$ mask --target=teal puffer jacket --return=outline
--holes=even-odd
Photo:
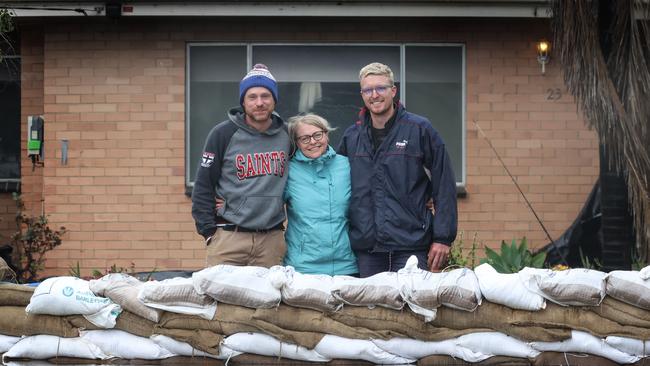
[[[347,158],[336,154],[332,147],[328,146],[328,150],[321,156],[315,159],[306,158],[299,149],[290,162],[289,174],[284,196],[287,204],[288,224],[285,236],[287,247],[284,265],[291,265],[299,272],[309,274],[345,275],[358,273],[356,259],[351,249],[348,234],[348,222],[347,215],[351,190],[350,175],[350,166]]]

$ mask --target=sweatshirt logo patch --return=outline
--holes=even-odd
[[[207,168],[209,168],[214,162],[214,160],[215,154],[210,152],[203,152],[201,166]]]
[[[249,154],[236,154],[235,161],[237,173],[237,179],[242,180],[267,175],[284,176],[286,169],[286,155],[284,151],[271,151],[273,152],[268,152]]]
[[[405,139],[400,142],[401,141],[398,141],[395,143],[396,149],[400,150],[401,149],[405,149],[408,144],[408,140],[405,140]]]

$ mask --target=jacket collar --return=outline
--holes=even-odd
[[[365,127],[370,127],[371,122],[371,118],[367,107],[363,106],[358,115],[358,120],[355,124],[362,125]],[[395,102],[395,119],[396,121],[400,119],[400,116],[405,110],[403,106],[399,100]]]
[[[297,149],[294,158],[296,161],[310,163],[310,164],[317,163],[323,163],[327,161],[332,159],[336,154],[335,150],[330,146],[328,144],[328,147],[324,154],[317,158],[313,159],[305,156],[300,149]]]

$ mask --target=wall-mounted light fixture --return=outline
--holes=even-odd
[[[548,41],[544,40],[540,40],[537,44],[537,59],[540,64],[541,64],[542,68],[542,74],[545,74],[545,66],[547,62],[548,64],[550,57],[550,44]]]

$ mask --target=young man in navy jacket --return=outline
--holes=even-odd
[[[445,145],[441,137],[426,118],[406,111],[400,103],[393,100],[397,92],[392,71],[389,67],[380,63],[372,63],[361,69],[359,76],[362,96],[365,106],[361,111],[357,122],[345,131],[338,152],[348,157],[351,165],[352,194],[349,213],[350,223],[350,241],[357,257],[361,278],[385,271],[396,271],[402,268],[411,255],[417,255],[419,268],[437,271],[447,262],[450,246],[456,237],[457,225],[456,181]],[[427,202],[431,198],[435,211],[427,209]]]

